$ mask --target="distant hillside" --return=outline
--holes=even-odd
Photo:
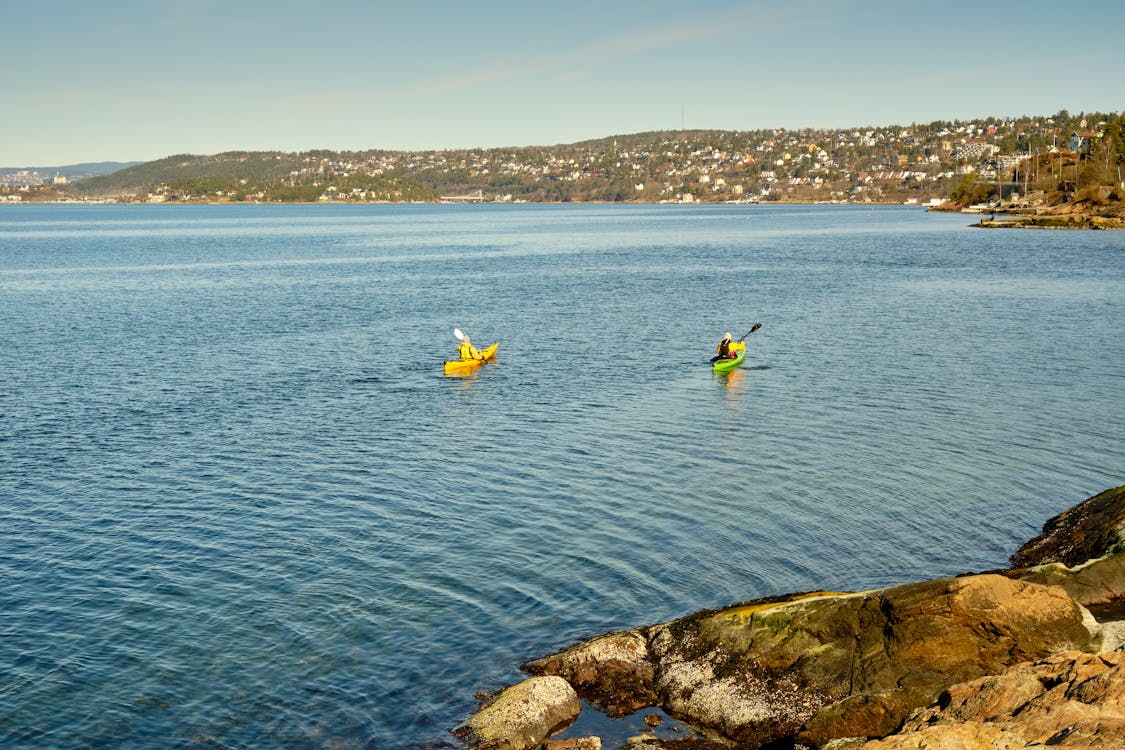
[[[57,175],[63,176],[70,180],[79,180],[108,174],[137,165],[143,162],[107,162],[84,163],[59,166],[0,167],[0,176],[15,174],[19,172],[37,173],[50,177]]]
[[[718,130],[657,131],[616,135],[569,144],[418,151],[230,152],[212,155],[182,154],[71,183],[63,189],[71,196],[150,202],[334,202],[488,201],[521,202],[896,202],[932,204],[951,197],[977,203],[1030,192],[1063,196],[1087,186],[1111,186],[1121,181],[1115,169],[1125,161],[1125,113],[1069,113],[1064,110],[1052,116],[1031,116],[834,129],[728,131]]]
[[[304,166],[306,162],[300,155],[274,152],[227,152],[222,154],[210,155],[177,154],[158,160],[137,165],[125,170],[84,181],[79,187],[85,190],[147,188],[157,184],[180,180],[207,178],[238,180],[243,179],[266,180],[278,178]]]
[[[248,196],[283,201],[313,201],[323,194],[328,181],[338,188],[362,190],[385,196],[387,200],[431,199],[430,191],[420,191],[415,182],[400,175],[387,176],[366,172],[360,176],[358,163],[350,171],[346,168],[352,158],[358,162],[393,153],[384,151],[367,151],[353,156],[347,152],[313,151],[298,153],[276,152],[240,152],[209,155],[180,154],[77,182],[69,186],[68,191],[88,196],[110,196],[128,194],[144,194],[160,186],[162,190],[187,198],[206,195],[243,201]]]

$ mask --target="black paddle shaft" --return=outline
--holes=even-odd
[[[744,336],[739,339],[740,342],[745,340],[749,335],[760,329],[762,324],[759,322],[754,324],[750,330]]]

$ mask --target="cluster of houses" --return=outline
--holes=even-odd
[[[988,180],[1014,170],[1034,151],[1081,150],[1095,134],[1083,119],[1077,129],[1067,131],[1068,124],[1048,118],[843,130],[698,131],[655,133],[564,146],[419,152],[380,152],[334,159],[326,156],[307,167],[329,182],[357,174],[401,174],[422,178],[441,195],[460,202],[478,190],[484,200],[515,200],[547,183],[567,185],[575,195],[598,198],[613,184],[619,200],[704,201],[724,200],[735,202],[796,199],[870,201],[904,197],[913,202],[935,202],[961,175],[975,173]],[[322,201],[364,197],[360,187],[346,193],[326,188]],[[503,192],[492,189],[497,185],[506,186]]]

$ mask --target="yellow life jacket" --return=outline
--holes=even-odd
[[[470,343],[463,342],[458,348],[458,353],[461,360],[473,360],[481,358],[480,352]]]

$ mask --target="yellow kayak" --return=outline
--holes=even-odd
[[[498,348],[498,341],[480,352],[482,359],[458,360],[444,361],[444,374],[448,375],[455,374],[465,374],[471,372],[485,362],[494,359]]]

